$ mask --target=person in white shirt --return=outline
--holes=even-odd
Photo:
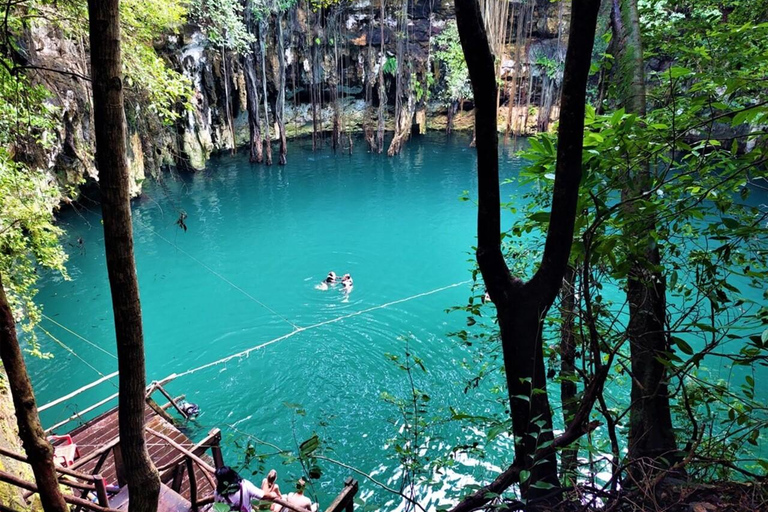
[[[264,496],[264,492],[249,481],[243,478],[234,470],[226,465],[216,470],[215,475],[217,484],[214,496],[215,502],[228,504],[231,511],[240,512],[251,512],[252,508],[250,503],[254,500],[261,500]]]

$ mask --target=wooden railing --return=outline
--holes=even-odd
[[[175,448],[180,454],[170,462],[159,468],[161,482],[167,485],[174,491],[180,495],[185,476],[189,482],[190,494],[190,503],[193,511],[205,504],[210,503],[209,497],[200,497],[198,491],[198,477],[202,475],[214,490],[216,486],[212,474],[215,469],[224,465],[220,446],[221,432],[218,428],[213,428],[204,439],[189,449],[182,447],[166,436],[151,429],[147,429],[148,433],[163,440]],[[214,468],[205,462],[201,457],[209,448],[214,462]]]
[[[349,477],[345,480],[343,489],[340,493],[331,503],[326,509],[326,512],[353,512],[354,508],[354,500],[359,488],[358,481],[351,477]]]
[[[77,490],[81,491],[81,496],[71,496],[65,493],[64,498],[67,503],[76,506],[76,510],[83,508],[97,512],[111,512],[116,510],[109,507],[109,500],[105,481],[98,473],[89,475],[76,471],[72,468],[64,468],[56,465],[56,470],[60,474],[59,481],[62,485],[72,488],[73,492]],[[0,481],[7,483],[25,490],[25,499],[38,491],[36,484],[23,479],[5,471],[0,471]],[[0,455],[2,455],[21,462],[28,463],[26,456],[0,447]],[[85,498],[91,492],[96,494],[97,504]]]

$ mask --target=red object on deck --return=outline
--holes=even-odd
[[[70,435],[55,435],[47,437],[48,441],[52,443],[54,450],[54,462],[64,467],[69,467],[73,465],[75,460],[80,456],[79,450],[76,443],[74,443]]]

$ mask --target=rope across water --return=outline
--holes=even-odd
[[[367,308],[304,327],[298,327],[291,332],[263,343],[217,360],[185,371],[181,373],[171,375],[162,381],[166,382],[189,375],[211,367],[223,364],[234,359],[248,356],[253,351],[259,350],[294,336],[299,333],[334,323],[370,312],[376,310],[381,309],[412,300],[444,291],[453,288],[470,283],[471,279],[463,281],[424,292],[408,297],[383,304]]]
[[[158,382],[163,384],[228,362],[235,359],[246,357],[251,353],[292,337],[300,333],[368,313],[377,310],[386,308],[427,296],[439,293],[444,291],[471,283],[471,279],[459,282],[437,288],[382,304],[366,308],[303,327],[297,326],[291,322],[295,329],[286,334],[219,359],[181,372],[172,374]],[[41,411],[54,405],[75,396],[84,391],[93,387],[93,382],[63,397],[41,407]],[[95,382],[107,380],[117,375],[116,372],[106,377]]]

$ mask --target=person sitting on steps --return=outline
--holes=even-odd
[[[318,509],[318,503],[313,504],[309,498],[304,495],[306,485],[306,481],[301,477],[296,484],[296,491],[289,494],[284,498],[286,502],[296,509],[305,510],[312,512],[316,512]],[[289,512],[289,509],[284,507],[279,507],[276,512],[284,511],[285,512]]]
[[[228,505],[231,511],[238,512],[251,512],[252,508],[250,503],[254,500],[260,500],[265,497],[265,493],[248,480],[244,479],[234,470],[226,465],[216,469],[215,475],[216,481],[216,489],[214,495],[214,501],[218,503],[223,503]]]
[[[283,498],[279,487],[276,482],[277,474],[276,470],[272,469],[268,473],[267,477],[263,479],[261,489],[265,496],[265,497],[278,498]],[[280,505],[276,504],[262,504],[259,508],[263,510],[276,510],[280,508]]]

